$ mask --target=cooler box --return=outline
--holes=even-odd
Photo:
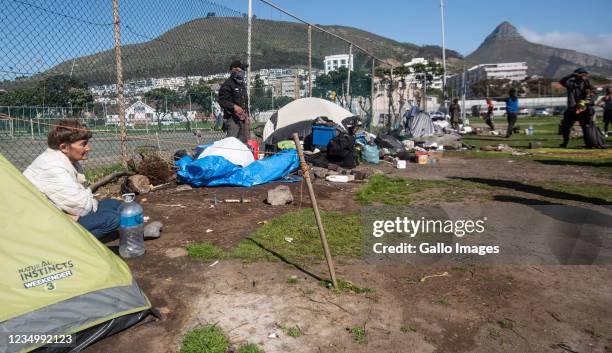
[[[312,125],[313,141],[313,145],[320,147],[326,147],[330,140],[336,136],[336,127],[332,126]]]

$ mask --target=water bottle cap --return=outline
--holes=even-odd
[[[129,203],[133,201],[134,201],[135,197],[135,193],[127,193],[122,195],[122,198],[124,202]]]

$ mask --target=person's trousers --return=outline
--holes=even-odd
[[[492,120],[492,116],[491,114],[487,114],[485,117],[485,123],[489,126],[492,131],[496,129],[495,128]]]
[[[88,214],[79,218],[78,223],[99,239],[103,237],[105,238],[110,237],[116,238],[118,235],[118,231],[120,220],[120,215],[122,207],[122,203],[120,201],[112,199],[104,199],[99,202],[97,211]]]
[[[513,133],[513,130],[517,120],[517,114],[515,113],[509,113],[511,112],[507,113],[507,117],[508,125],[507,130],[506,137],[510,137]]]
[[[586,126],[590,120],[590,112],[587,110],[579,114],[577,114],[572,108],[570,111],[569,107],[564,113],[564,117],[561,124],[563,139],[563,145],[567,145],[569,141],[571,129],[577,120],[579,121],[584,134]]]
[[[240,120],[233,117],[226,119],[226,123],[227,137],[233,137],[237,138],[244,143],[248,142],[247,141],[247,136],[245,122],[241,120]]]
[[[604,132],[606,132],[607,133],[609,131],[608,128],[612,123],[612,110],[610,110],[606,109],[605,111],[604,109],[604,114],[603,118],[604,124]]]

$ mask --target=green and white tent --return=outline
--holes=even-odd
[[[0,353],[27,352],[35,350],[39,352],[77,352],[96,341],[131,326],[140,321],[150,313],[151,304],[136,283],[126,263],[83,228],[64,214],[49,201],[12,165],[0,153],[0,266],[2,273],[0,280]],[[34,343],[32,338],[24,336],[17,340],[15,334],[74,334],[71,338],[77,342],[70,347],[46,346]],[[22,344],[13,343],[25,337],[29,338]]]

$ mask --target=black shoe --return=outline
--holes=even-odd
[[[567,143],[562,143],[558,146],[561,148],[567,148]]]

